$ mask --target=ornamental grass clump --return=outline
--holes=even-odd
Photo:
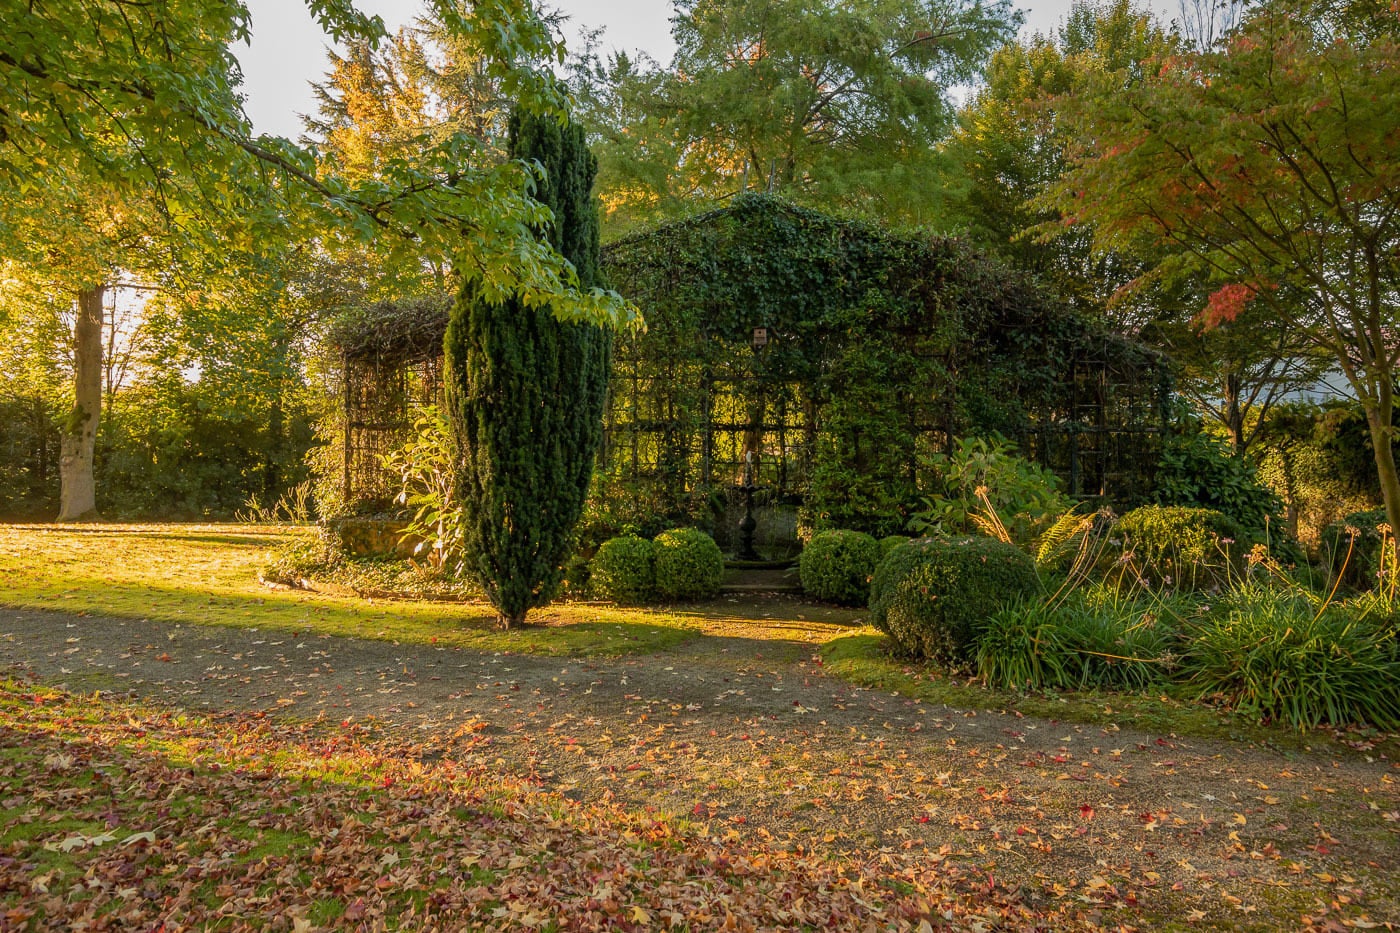
[[[1063,687],[1068,681],[1067,664],[1068,654],[1058,617],[1058,610],[1040,597],[1013,600],[991,614],[977,639],[976,663],[978,674],[988,686],[1011,690],[1033,690]]]
[[[1175,612],[1161,600],[1148,596],[1136,598],[1105,592],[1106,588],[1092,587],[1063,604],[1059,617],[1062,640],[1071,654],[1066,686],[1075,689],[1103,688],[1140,691],[1164,682],[1175,666],[1178,632]]]
[[[979,633],[977,643],[977,672],[989,685],[1006,689],[1087,689],[1106,688],[1136,691],[1164,682],[1174,667],[1177,633],[1172,609],[1156,599],[1105,594],[1097,586],[1071,592],[1063,598],[1018,600],[993,613]]]
[[[1400,728],[1400,664],[1393,647],[1394,634],[1341,606],[1321,605],[1303,593],[1247,583],[1234,590],[1200,622],[1191,639],[1184,659],[1190,682],[1201,698],[1214,700],[1265,720],[1281,720],[1302,731],[1324,724],[1337,725],[1365,723],[1384,729]]]
[[[671,529],[654,538],[655,556],[655,582],[657,594],[664,600],[682,600],[710,598],[718,593],[723,579],[724,559],[719,547],[710,536],[696,529]]]
[[[604,541],[589,564],[589,586],[593,594],[620,604],[636,604],[648,602],[655,597],[656,589],[655,565],[656,548],[652,541],[633,535],[624,535]]]
[[[816,533],[804,548],[799,561],[799,575],[804,592],[812,598],[847,606],[864,606],[868,601],[870,579],[882,556],[880,543],[870,535],[856,531],[835,530]]]
[[[908,656],[963,663],[974,659],[978,631],[987,618],[1006,604],[1042,592],[1032,559],[1015,546],[987,537],[921,538],[893,550],[878,566],[871,584],[871,623],[890,637],[899,651]]]

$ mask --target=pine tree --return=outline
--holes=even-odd
[[[515,297],[497,305],[482,299],[468,282],[453,309],[445,341],[447,393],[459,450],[458,492],[465,517],[464,539],[467,563],[497,610],[503,628],[522,623],[528,610],[546,604],[557,589],[575,525],[582,510],[602,432],[601,421],[610,361],[611,333],[597,324],[560,321],[549,307],[528,307]],[[539,232],[576,268],[581,290],[599,284],[597,210],[590,193],[596,167],[580,126],[518,111],[510,120],[510,156],[543,167],[535,197],[555,215],[549,229]]]

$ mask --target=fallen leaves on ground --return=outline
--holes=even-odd
[[[580,804],[450,760],[419,762],[353,724],[290,726],[251,716],[198,719],[13,684],[0,688],[0,800],[5,828],[0,856],[0,926],[52,929],[220,928],[312,930],[327,926],[463,929],[716,929],[720,930],[1057,929],[1097,926],[1102,902],[1050,898],[1042,891],[1005,889],[993,875],[937,854],[903,855],[887,852],[838,859],[707,839],[674,823],[605,804]]]

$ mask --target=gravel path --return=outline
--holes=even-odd
[[[1159,905],[1176,917],[1231,918],[1268,925],[1337,910],[1374,921],[1399,919],[1395,876],[1400,865],[1400,766],[1360,754],[1341,760],[1138,732],[1130,726],[1080,726],[983,711],[959,711],[856,688],[824,673],[810,646],[793,642],[756,654],[753,640],[708,637],[667,655],[581,661],[260,630],[175,625],[0,609],[0,665],[49,684],[137,696],[193,710],[374,722],[425,757],[449,756],[484,769],[528,776],[543,788],[580,799],[597,796],[686,818],[714,836],[744,839],[749,834],[802,849],[916,849],[993,868],[1005,882],[1082,895],[1104,905]]]

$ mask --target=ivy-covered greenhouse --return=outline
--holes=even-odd
[[[962,435],[998,432],[1062,477],[1072,495],[1136,501],[1151,477],[1172,383],[1163,358],[1072,313],[1026,278],[953,239],[897,236],[867,224],[834,219],[770,197],[747,195],[730,206],[613,243],[604,249],[604,268],[612,286],[640,307],[648,325],[644,333],[618,335],[605,427],[607,432],[589,514],[600,532],[630,525],[647,532],[680,520],[712,527],[724,538],[724,516],[750,463],[760,504],[813,523],[888,533],[900,529],[922,486],[925,458]],[[441,389],[441,349],[449,298],[376,305],[345,319],[331,336],[341,373],[343,406],[336,459],[343,503],[362,512],[387,508],[394,484],[379,457],[405,438],[414,406],[435,402]]]

